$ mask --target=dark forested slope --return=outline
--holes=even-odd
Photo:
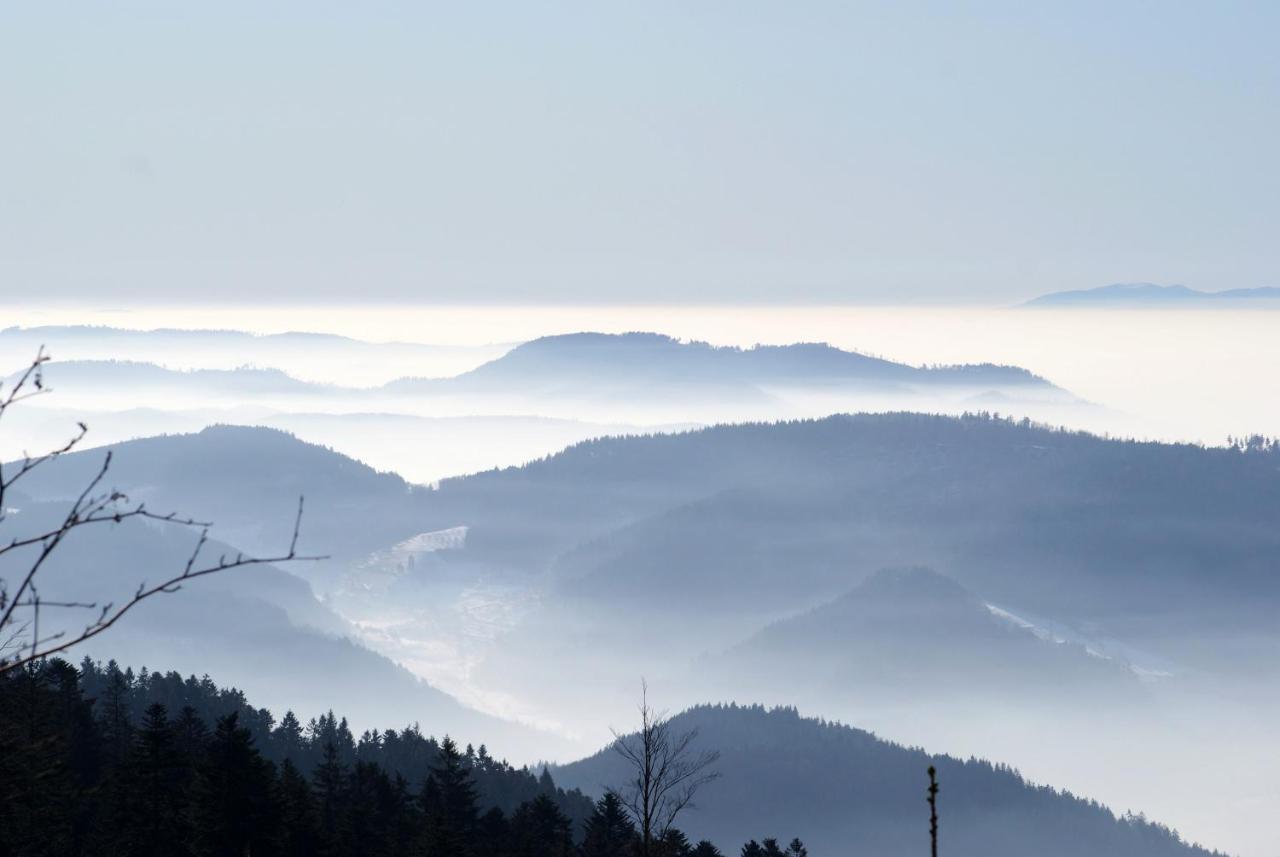
[[[794,710],[731,706],[700,706],[672,719],[674,734],[697,729],[695,747],[719,750],[721,778],[700,790],[696,808],[680,818],[688,835],[721,840],[731,831],[738,837],[796,830],[815,854],[927,854],[926,768],[936,765],[940,782],[941,853],[963,857],[1174,857],[1209,853],[1185,843],[1167,829],[1130,816],[1118,817],[1098,804],[1024,781],[1014,770],[977,760],[963,761],[889,743],[861,730],[799,716]],[[556,770],[557,781],[590,792],[625,781],[626,771],[618,754],[607,748],[596,755]]]
[[[345,720],[329,712],[304,724],[289,711],[279,717],[252,707],[242,693],[174,673],[124,670],[85,659],[79,671],[59,659],[0,678],[0,855],[110,853],[184,855],[340,855],[473,854],[479,857],[626,857],[633,829],[606,800],[594,806],[584,794],[625,786],[630,772],[611,748],[549,774],[514,768],[484,750],[425,737],[432,724],[353,735]],[[1210,853],[1182,842],[1170,830],[1048,788],[1029,785],[1010,769],[903,748],[856,729],[800,717],[791,709],[705,705],[678,715],[669,725],[675,734],[696,729],[693,748],[718,750],[717,778],[678,820],[687,835],[664,840],[661,857],[717,857],[710,844],[693,851],[689,839],[710,838],[734,854],[736,842],[755,837],[802,837],[814,854],[911,853],[927,848],[926,768],[936,766],[941,784],[942,843],[947,854],[1007,857],[1032,853],[1046,857],[1202,857]]]
[[[414,724],[399,730],[365,731],[358,737],[330,711],[304,725],[289,711],[277,719],[264,709],[253,709],[240,691],[219,689],[211,680],[102,666],[86,659],[79,671],[59,659],[0,677],[0,856],[121,854],[175,857],[214,855],[343,855],[474,854],[480,856],[564,857],[594,809],[581,793],[559,789],[548,775],[515,768],[478,749],[428,737]]]

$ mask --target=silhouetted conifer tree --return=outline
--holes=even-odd
[[[128,779],[132,793],[128,802],[130,825],[137,828],[132,854],[174,857],[188,853],[187,844],[190,840],[190,832],[186,823],[186,807],[188,791],[187,762],[178,751],[167,711],[163,705],[155,702],[146,709],[142,722],[136,733],[133,750],[129,762],[131,773]]]
[[[689,857],[692,851],[692,846],[683,832],[673,827],[666,829],[655,844],[655,854],[659,857]]]
[[[424,790],[423,806],[425,847],[428,854],[445,854],[460,857],[470,854],[473,848],[477,818],[476,795],[465,759],[452,739],[445,737],[440,745],[438,762],[432,766]]]
[[[547,794],[541,794],[532,800],[521,805],[513,815],[510,824],[513,857],[569,857],[572,853],[571,822]]]
[[[277,797],[280,814],[280,852],[283,857],[310,857],[319,852],[317,823],[313,795],[307,780],[290,759],[286,758],[280,767]]]
[[[108,663],[102,696],[94,703],[106,756],[105,762],[112,767],[122,764],[129,754],[133,728],[129,713],[131,688],[129,679],[113,660]]]
[[[196,853],[205,857],[243,857],[247,854],[267,854],[275,837],[274,769],[258,753],[248,730],[238,724],[238,715],[234,713],[219,719],[196,780],[195,801]]]
[[[273,742],[281,760],[291,760],[296,764],[301,759],[303,750],[303,727],[292,710],[288,710],[275,728],[272,733]]]
[[[492,808],[479,817],[477,822],[475,843],[477,855],[510,855],[510,825],[505,815],[498,808]]]
[[[596,804],[586,823],[584,835],[579,850],[582,857],[627,857],[634,852],[637,833],[628,813],[615,792],[609,790]]]
[[[333,731],[329,731],[330,739],[324,743],[322,760],[313,771],[312,782],[318,823],[319,837],[322,845],[319,854],[345,854],[349,838],[347,804],[347,767],[340,761],[338,748],[331,737],[337,737]]]

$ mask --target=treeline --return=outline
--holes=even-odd
[[[108,733],[125,732],[129,727],[115,724],[125,720],[140,724],[149,705],[162,704],[171,717],[178,718],[189,708],[189,716],[211,725],[229,714],[237,714],[239,726],[248,731],[259,754],[278,765],[288,760],[304,773],[315,770],[324,760],[327,748],[332,745],[336,763],[350,768],[358,762],[374,764],[390,775],[403,777],[418,786],[429,767],[440,763],[442,743],[421,732],[417,723],[398,730],[370,730],[354,736],[345,718],[328,712],[305,723],[289,710],[277,722],[269,710],[253,707],[239,689],[218,687],[208,676],[199,679],[174,672],[121,669],[113,662],[103,665],[86,658],[79,665],[79,679],[82,695],[95,704],[96,716]],[[462,748],[481,809],[497,808],[508,815],[521,805],[545,793],[579,828],[592,810],[592,801],[578,790],[559,790],[545,770],[540,775],[492,757],[485,746]]]
[[[254,710],[238,691],[220,689],[211,681],[143,671],[138,674],[86,660],[79,670],[63,660],[50,660],[35,668],[0,675],[0,857],[35,857],[82,854],[181,857],[264,855],[341,855],[451,857],[622,857],[642,852],[635,828],[620,800],[612,793],[593,803],[579,791],[558,789],[545,768],[540,776],[491,757],[483,747],[460,749],[452,740],[425,738],[416,727],[353,736],[345,721],[328,714],[303,725],[289,713],[277,723],[266,710]],[[711,842],[692,843],[674,829],[648,849],[648,857],[720,857]],[[744,857],[807,857],[798,839],[785,849],[767,839],[743,846]]]

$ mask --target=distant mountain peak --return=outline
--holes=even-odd
[[[974,386],[1053,386],[1023,368],[990,364],[927,367],[908,365],[819,342],[803,342],[779,345],[759,344],[747,348],[681,340],[659,333],[634,331],[623,333],[579,332],[541,337],[517,346],[504,355],[456,378],[437,381],[405,378],[387,385],[394,389],[426,384],[482,389],[518,383],[523,390],[531,385],[580,392],[600,386],[616,392],[619,387],[671,387],[681,385],[713,386],[754,391],[771,386],[854,384],[879,388],[941,385]]]
[[[1079,306],[1160,306],[1191,304],[1218,304],[1276,300],[1280,302],[1280,288],[1270,287],[1235,289],[1213,292],[1197,290],[1181,285],[1162,285],[1146,282],[1112,284],[1096,288],[1055,292],[1040,296],[1022,305],[1028,307]]]

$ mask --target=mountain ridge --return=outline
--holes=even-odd
[[[817,342],[798,342],[785,345],[715,346],[703,341],[685,341],[653,332],[610,333],[584,332],[541,337],[517,346],[502,356],[451,379],[401,378],[386,385],[386,389],[401,390],[443,386],[481,388],[510,383],[513,378],[531,384],[563,383],[567,378],[582,383],[608,382],[647,385],[663,383],[738,384],[841,382],[856,382],[989,385],[993,383],[1053,387],[1051,383],[1023,368],[987,363],[929,367],[908,365]]]
[[[693,750],[718,750],[721,778],[699,790],[696,807],[680,817],[678,825],[693,840],[705,837],[722,843],[748,836],[800,836],[815,853],[910,853],[928,847],[927,767],[936,766],[942,786],[942,850],[958,857],[1032,854],[1050,857],[1143,857],[1211,854],[1205,849],[1182,841],[1174,832],[1133,815],[1118,816],[1102,805],[1053,788],[1029,783],[1012,768],[977,759],[962,760],[883,740],[874,734],[837,722],[801,716],[794,708],[724,704],[693,706],[670,720],[672,734],[694,731]],[[628,772],[617,753],[608,746],[590,757],[552,769],[558,784],[593,794],[623,784]]]
[[[1059,306],[1156,306],[1218,304],[1240,303],[1253,305],[1257,302],[1280,301],[1280,287],[1237,288],[1213,292],[1194,289],[1181,285],[1160,285],[1152,283],[1118,283],[1087,289],[1053,292],[1032,299],[1020,305],[1029,308]]]

